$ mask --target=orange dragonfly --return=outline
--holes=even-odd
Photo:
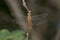
[[[28,34],[30,32],[31,28],[31,11],[29,11],[28,14],[27,18],[28,20]]]

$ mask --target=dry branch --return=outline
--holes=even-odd
[[[23,11],[22,11],[20,6],[18,0],[5,0],[5,1],[10,9],[11,9],[11,12],[13,12],[19,25],[20,25],[23,30],[24,28],[24,31],[27,31],[27,22],[25,18],[24,17],[26,16],[23,15]]]

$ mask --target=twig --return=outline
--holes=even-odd
[[[23,11],[22,11],[18,1],[16,0],[5,0],[5,1],[10,9],[11,9],[11,12],[13,12],[18,23],[25,32],[27,31],[27,21],[24,17],[26,16],[23,15]]]

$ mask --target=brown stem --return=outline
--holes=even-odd
[[[24,17],[26,16],[23,15],[23,11],[22,11],[20,6],[22,5],[19,5],[19,4],[18,0],[5,0],[5,2],[6,2],[8,6],[14,14],[16,19],[18,23],[21,27],[23,29],[25,30],[23,31],[27,31],[27,22],[25,18]]]

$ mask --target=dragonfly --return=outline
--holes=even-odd
[[[23,5],[26,9],[28,11],[27,16],[27,20],[28,30],[26,31],[29,31],[25,34],[27,35],[26,40],[29,40],[29,37],[32,26],[30,25],[32,24],[31,17],[31,9],[30,11],[26,4],[25,0],[22,0],[23,4]]]

